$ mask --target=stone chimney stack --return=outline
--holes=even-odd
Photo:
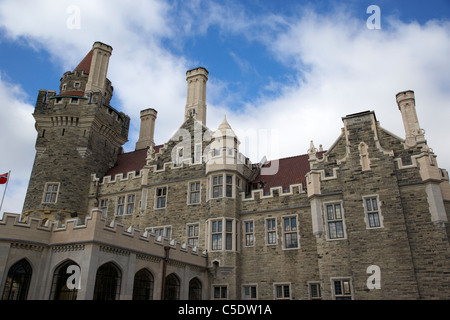
[[[140,111],[140,115],[141,121],[139,139],[136,144],[136,150],[147,148],[154,144],[154,136],[155,122],[157,115],[157,111],[151,108]]]
[[[88,80],[86,86],[85,93],[94,92],[100,92],[104,95],[106,88],[106,79],[109,61],[110,57],[112,53],[112,47],[108,45],[104,44],[100,42],[95,42],[93,45],[92,52],[93,50]]]
[[[414,91],[409,90],[407,91],[401,92],[396,95],[396,99],[399,109],[401,112],[402,117],[405,130],[406,140],[407,146],[414,146],[419,143],[426,143],[424,136],[424,130],[420,128],[415,106],[415,98]]]
[[[204,67],[199,67],[194,69],[186,71],[187,91],[187,98],[185,112],[185,121],[192,115],[199,121],[204,125],[206,125],[206,83],[208,79],[208,72]]]

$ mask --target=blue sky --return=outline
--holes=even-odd
[[[226,114],[230,124],[243,142],[240,150],[257,162],[265,155],[270,159],[306,153],[311,140],[327,149],[339,136],[342,125],[341,117],[358,111],[374,110],[382,127],[404,138],[401,116],[395,103],[395,93],[411,89],[415,91],[419,122],[426,132],[426,137],[437,155],[440,167],[450,168],[450,151],[447,144],[450,97],[450,0],[408,1],[377,0],[369,1],[272,1],[266,0],[226,1],[121,1],[85,0],[58,1],[2,0],[0,5],[0,112],[6,124],[2,127],[0,173],[13,171],[2,211],[21,212],[34,155],[34,143],[36,136],[32,114],[38,89],[58,90],[60,75],[76,66],[97,40],[113,46],[108,75],[114,86],[113,106],[131,116],[131,129],[125,151],[132,151],[138,135],[140,110],[151,107],[158,111],[155,136],[157,144],[166,142],[183,121],[186,89],[185,71],[198,66],[206,67],[210,73],[207,89],[208,127],[216,129]],[[366,21],[371,15],[366,12],[370,4],[380,7],[380,29],[367,29]],[[245,135],[255,131],[260,136],[269,136],[270,143],[261,139],[250,146],[245,143]],[[70,24],[76,16],[78,24]]]

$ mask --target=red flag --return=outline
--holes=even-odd
[[[0,177],[0,184],[5,184],[7,182],[9,173],[4,173],[6,174],[1,174]]]

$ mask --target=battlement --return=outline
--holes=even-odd
[[[0,241],[4,241],[18,243],[28,243],[42,247],[51,247],[72,244],[100,244],[108,243],[108,246],[120,248],[122,250],[159,257],[164,257],[164,252],[165,248],[171,248],[171,259],[205,268],[207,254],[204,250],[161,237],[151,232],[149,227],[142,230],[132,227],[127,227],[123,224],[114,221],[108,224],[103,216],[101,211],[94,208],[84,222],[79,218],[67,220],[65,224],[61,225],[57,222],[30,217],[26,222],[20,222],[20,214],[8,213],[4,213],[3,217],[0,221]]]

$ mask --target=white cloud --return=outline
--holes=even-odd
[[[450,23],[431,22],[425,25],[408,24],[386,17],[387,29],[371,30],[366,28],[365,21],[356,19],[339,12],[332,15],[319,15],[312,12],[291,23],[287,31],[279,33],[266,45],[279,61],[292,67],[298,75],[297,83],[283,88],[279,97],[274,99],[262,97],[256,102],[248,106],[244,114],[229,117],[231,126],[244,128],[250,126],[281,131],[280,148],[281,156],[288,156],[305,153],[311,139],[325,148],[329,148],[339,134],[342,126],[341,116],[366,110],[374,110],[382,126],[400,136],[404,136],[402,120],[395,101],[395,94],[401,91],[412,89],[416,94],[417,111],[420,124],[426,131],[426,136],[437,154],[440,166],[450,168],[450,154],[446,141],[449,133],[447,124],[450,112],[446,105],[450,99],[450,84],[448,77],[450,66],[446,61],[450,55]]]
[[[18,85],[14,85],[3,79],[2,75],[0,74],[0,107],[0,112],[2,119],[0,146],[1,153],[0,166],[1,174],[11,171],[10,179],[7,185],[0,185],[0,197],[2,197],[7,187],[1,212],[21,212],[27,188],[35,153],[34,146],[34,141],[36,137],[36,132],[34,128],[34,120],[32,116],[33,108],[32,106],[24,102],[26,95]]]

